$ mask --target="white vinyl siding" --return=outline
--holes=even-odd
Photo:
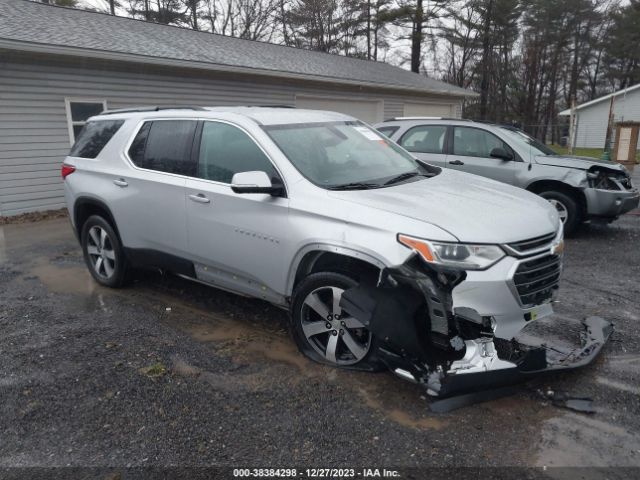
[[[370,124],[374,124],[383,120],[382,102],[378,101],[353,100],[335,99],[335,97],[316,97],[296,96],[296,107],[299,108],[334,111],[349,115]]]
[[[404,103],[404,109],[403,116],[409,117],[418,116],[428,116],[449,118],[456,116],[453,112],[455,106],[451,104],[429,103]]]
[[[604,148],[607,127],[610,107],[610,99],[603,99],[603,100],[578,110],[577,127],[575,145],[579,148]],[[640,89],[636,89],[624,95],[619,95],[615,96],[614,105],[614,122],[625,121],[640,121]]]
[[[402,94],[385,91],[374,91],[338,85],[334,87],[306,82],[278,80],[242,75],[155,68],[151,69],[136,65],[106,64],[94,61],[57,58],[31,58],[24,54],[16,55],[0,52],[0,215],[10,215],[31,211],[64,207],[63,185],[60,175],[60,167],[70,148],[70,134],[65,99],[103,101],[111,109],[135,106],[168,105],[296,105],[296,96],[357,102],[362,106],[376,104],[377,120],[399,116],[406,102],[434,102],[441,99],[432,95]],[[459,99],[442,97],[444,101],[459,104]]]

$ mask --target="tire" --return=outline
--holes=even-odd
[[[582,221],[579,205],[574,196],[560,191],[547,191],[539,193],[539,195],[547,200],[557,209],[564,226],[564,231],[566,235],[570,235],[575,232],[575,231]]]
[[[88,218],[82,227],[81,234],[81,244],[85,262],[93,278],[101,285],[113,288],[118,288],[125,285],[129,277],[129,266],[120,240],[110,223],[101,216],[93,215]]]
[[[332,306],[338,301],[342,292],[357,285],[357,281],[345,274],[330,272],[313,273],[302,280],[294,292],[290,311],[291,333],[301,353],[316,362],[336,367],[372,371],[379,371],[383,366],[374,358],[377,347],[377,339],[358,321],[352,317],[335,318]]]

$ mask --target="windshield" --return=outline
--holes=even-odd
[[[502,132],[504,133],[514,141],[518,143],[525,148],[529,149],[532,155],[557,155],[557,152],[548,147],[538,140],[522,131],[503,127],[499,127]]]
[[[325,188],[357,187],[364,188],[377,188],[421,175],[429,175],[413,157],[372,129],[359,122],[329,122],[323,123],[279,125],[264,127],[268,134],[291,162],[305,177],[315,184]]]

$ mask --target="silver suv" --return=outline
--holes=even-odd
[[[626,169],[621,164],[584,157],[562,156],[526,133],[512,127],[461,120],[421,117],[406,117],[391,120],[377,125],[377,129],[420,159],[439,166],[479,175],[529,190],[547,199],[557,210],[564,224],[565,233],[571,234],[581,222],[588,220],[603,220],[609,223],[626,212],[638,207],[640,194],[632,185]]]
[[[527,324],[550,314],[561,271],[563,232],[557,211],[537,195],[497,182],[423,163],[357,119],[331,112],[259,107],[161,109],[156,107],[106,112],[89,120],[61,168],[72,225],[81,243],[86,263],[96,282],[109,287],[121,287],[134,267],[154,267],[231,292],[263,299],[290,311],[292,335],[302,353],[320,363],[374,370],[384,365],[403,377],[427,384],[434,395],[450,391],[443,379],[496,370],[520,372],[533,351],[546,351],[522,344],[513,351],[514,339]],[[591,348],[586,357],[594,356],[600,348]],[[555,361],[545,355],[545,368]]]

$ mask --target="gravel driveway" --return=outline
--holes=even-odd
[[[458,466],[640,466],[640,216],[628,215],[610,227],[590,227],[568,243],[558,314],[575,318],[596,314],[615,322],[616,331],[600,359],[590,367],[525,385],[513,396],[467,407],[447,414],[432,414],[423,389],[386,373],[379,374],[339,371],[312,363],[300,355],[286,332],[287,314],[261,301],[247,299],[155,272],[141,274],[131,287],[118,291],[98,287],[86,272],[79,247],[65,218],[0,227],[0,467],[31,466],[312,466],[437,467]],[[553,407],[537,391],[544,388],[591,396],[598,411],[591,416]]]

